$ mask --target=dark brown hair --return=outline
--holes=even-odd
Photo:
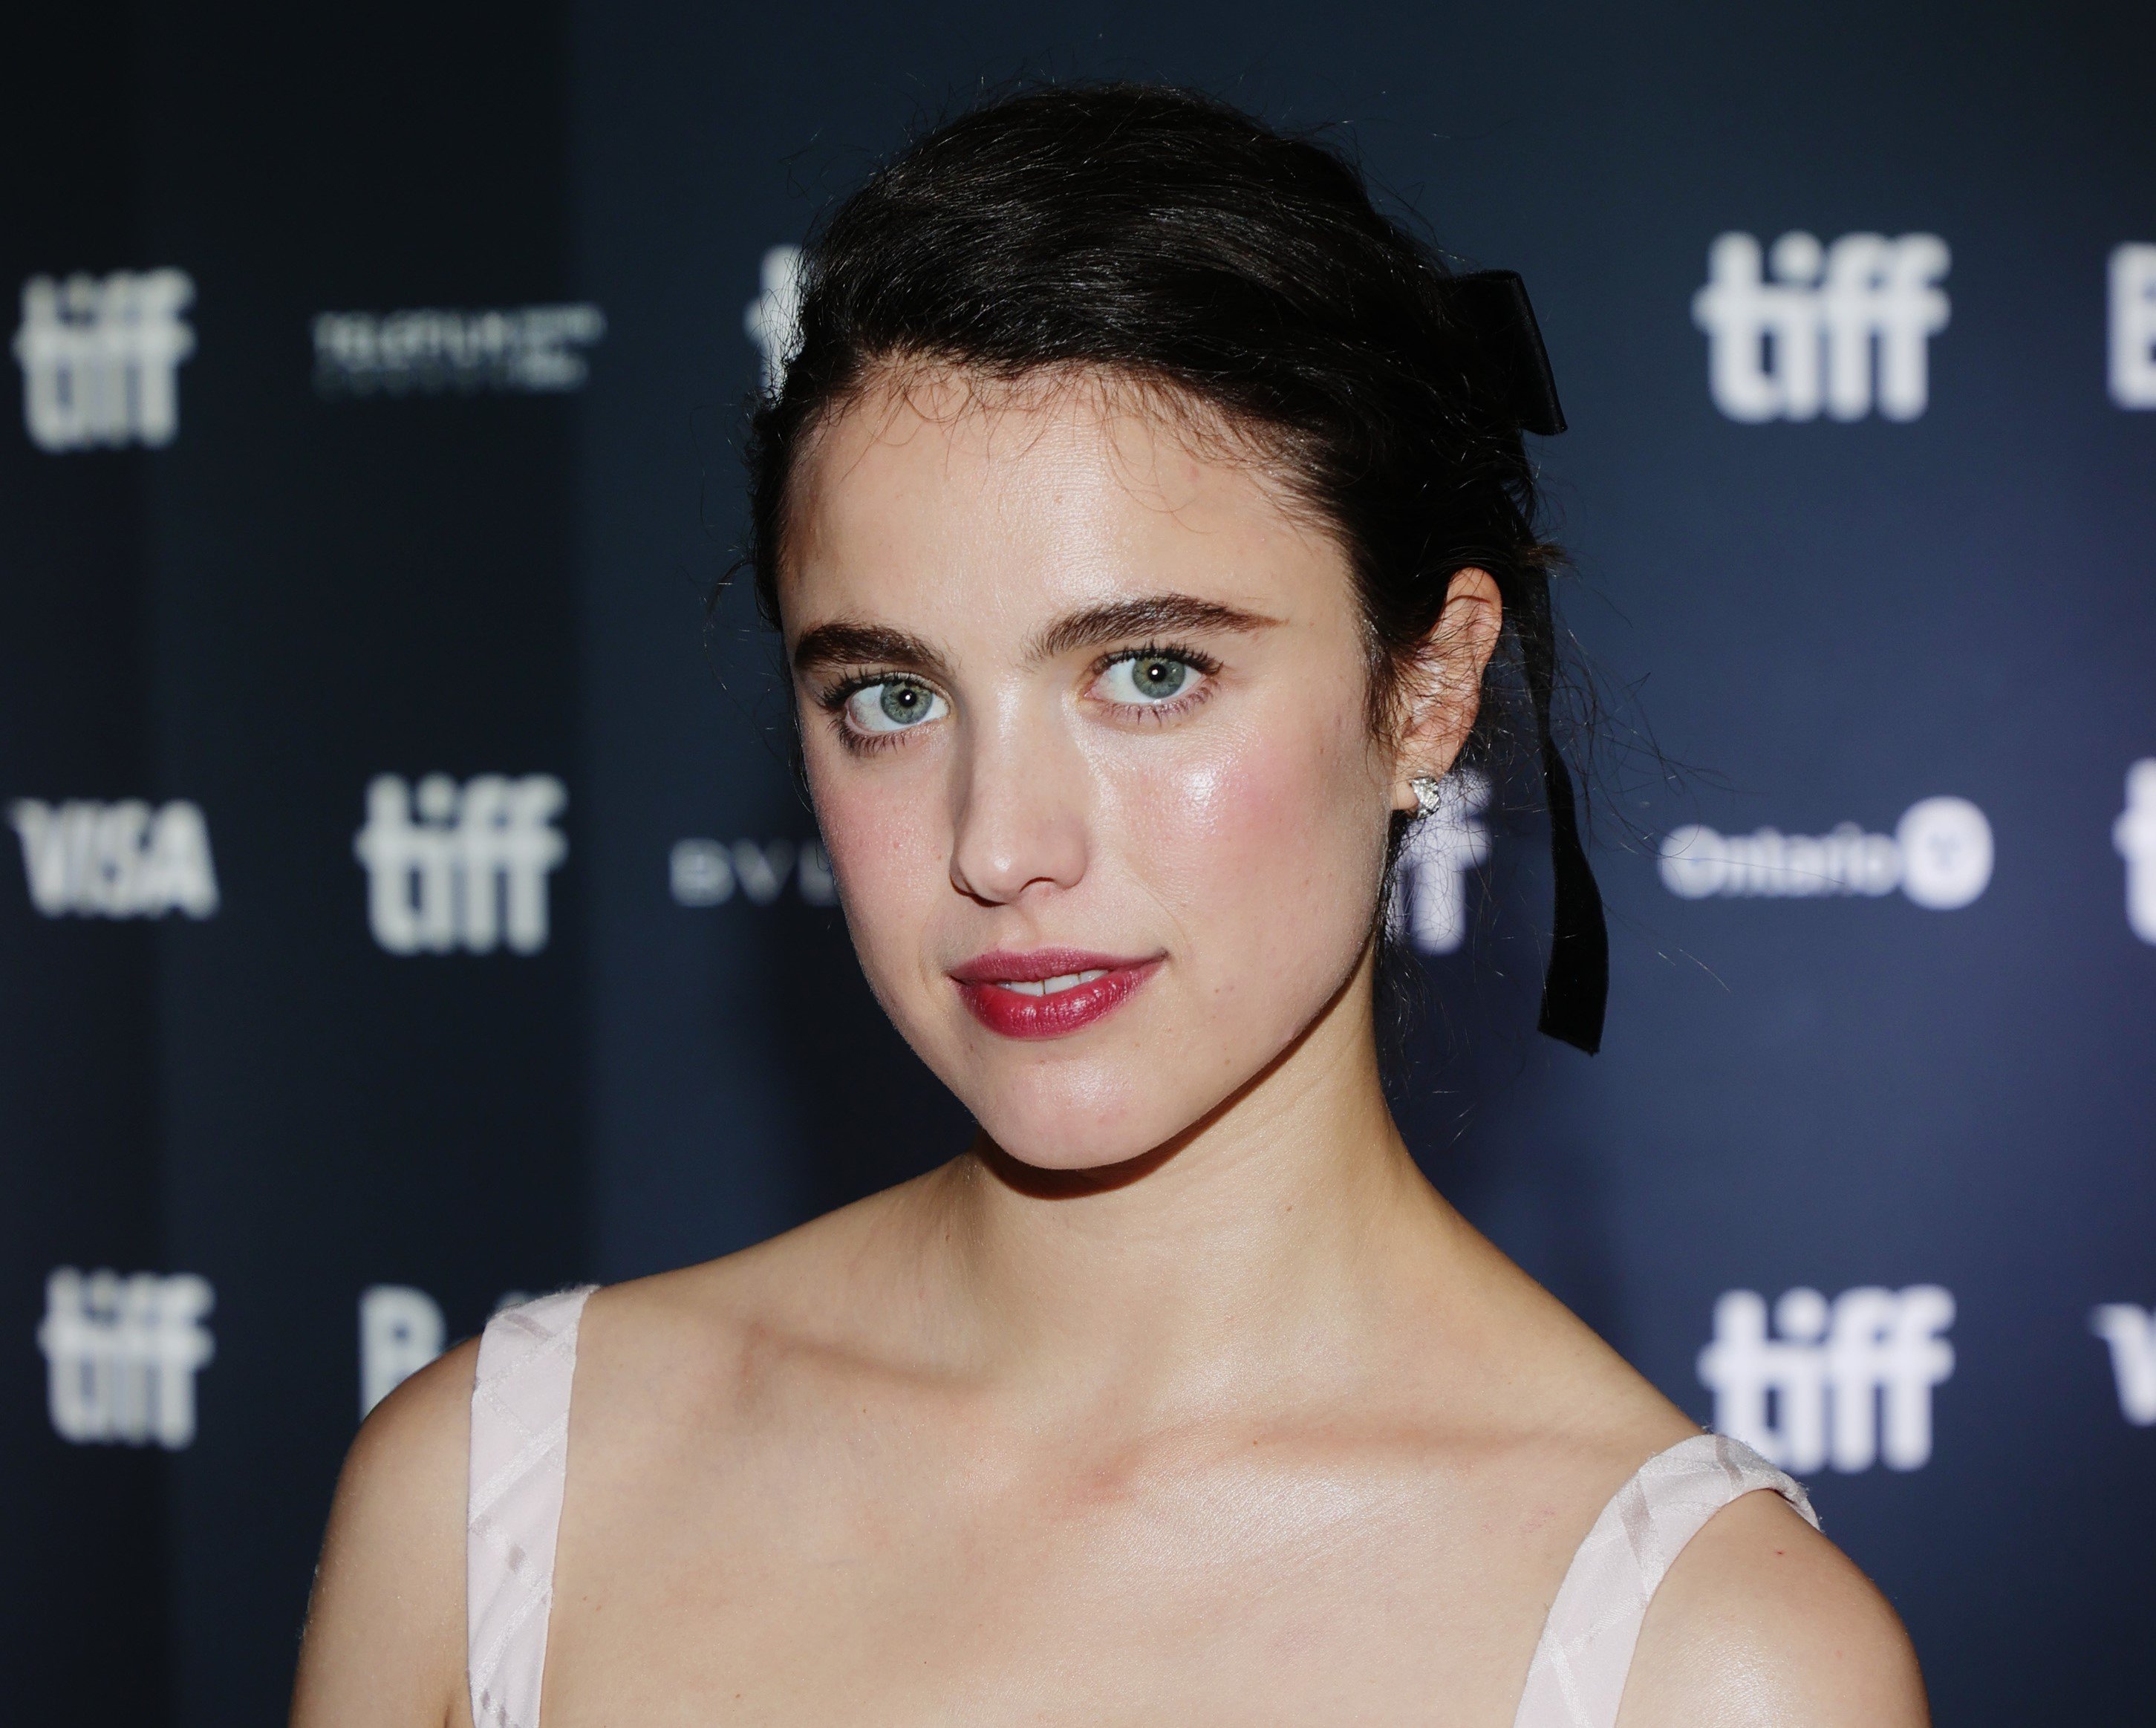
[[[817,432],[891,366],[942,362],[1001,382],[1065,369],[1095,369],[1192,406],[1251,446],[1348,552],[1368,648],[1373,721],[1383,723],[1402,674],[1430,641],[1454,573],[1479,567],[1497,582],[1514,656],[1496,656],[1463,764],[1486,762],[1509,740],[1541,746],[1553,808],[1578,853],[1569,783],[1548,740],[1548,710],[1555,654],[1547,581],[1561,555],[1537,533],[1538,485],[1522,438],[1517,349],[1491,337],[1486,298],[1374,203],[1358,170],[1318,142],[1281,135],[1225,103],[1183,89],[1114,84],[1034,90],[989,101],[920,138],[837,208],[803,258],[798,334],[778,391],[761,403],[751,424],[751,565],[762,609],[775,625],[793,476]],[[1560,843],[1558,941],[1566,937],[1566,864]]]

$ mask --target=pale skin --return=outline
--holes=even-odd
[[[598,1293],[583,1323],[545,1688],[545,1725],[1426,1723],[1507,1728],[1546,1611],[1581,1536],[1643,1459],[1697,1431],[1678,1411],[1461,1219],[1416,1169],[1383,1102],[1373,1028],[1371,952],[1388,823],[1461,748],[1502,617],[1491,579],[1464,570],[1387,723],[1373,729],[1365,657],[1341,546],[1251,457],[1134,393],[1076,377],[990,387],[932,367],[883,382],[831,423],[798,474],[781,597],[813,800],[866,976],[900,1030],[982,1125],[976,1146],[939,1170],[737,1256]],[[1646,1616],[1620,1728],[1915,1728],[1928,1719],[1913,1654],[1893,1613],[1851,1563],[1772,1494],[1751,1494],[1717,1515],[1680,1556]],[[430,1728],[471,1721],[464,1673],[464,1504],[473,1346],[408,1381],[364,1425],[341,1484],[312,1604],[293,1712],[299,1728]],[[982,951],[1051,945],[1158,958],[1148,981],[1110,1015],[1061,1039],[1016,1043],[970,1015],[947,972]]]

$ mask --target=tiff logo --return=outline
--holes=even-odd
[[[1764,827],[1748,835],[1726,835],[1702,824],[1687,824],[1672,831],[1660,845],[1659,871],[1666,889],[1681,898],[1885,896],[1898,887],[1913,903],[1930,910],[1957,910],[1974,903],[1989,885],[1995,859],[1992,829],[1980,809],[1968,799],[1943,795],[1921,800],[1904,812],[1892,835],[1866,833],[1854,823],[1842,823],[1822,836],[1797,835]]]
[[[728,844],[709,838],[684,838],[672,847],[668,861],[670,897],[680,905],[699,908],[726,904],[739,892],[755,905],[770,905],[780,897],[791,874],[803,902],[825,907],[836,902],[837,892],[829,860],[822,845],[814,840],[797,847],[785,838],[762,844],[744,838]]]
[[[1711,393],[1718,409],[1738,422],[1808,421],[1825,409],[1836,421],[1859,420],[1874,410],[1892,421],[1913,421],[1928,403],[1928,340],[1948,326],[1950,301],[1938,285],[1949,270],[1949,249],[1936,234],[1848,233],[1825,247],[1810,233],[1794,231],[1779,237],[1765,257],[1773,279],[1763,276],[1762,246],[1750,233],[1725,233],[1709,249],[1709,280],[1693,297],[1693,321],[1709,336]]]
[[[140,273],[120,271],[100,279],[80,272],[59,281],[42,274],[28,279],[21,292],[22,320],[13,350],[23,371],[25,424],[37,446],[52,453],[133,444],[159,447],[171,444],[178,430],[177,369],[194,350],[194,334],[180,315],[194,298],[192,280],[180,269],[163,269]]]
[[[2128,922],[2134,935],[2145,942],[2156,945],[2156,758],[2143,758],[2133,764],[2127,775],[2125,808],[2112,826],[2113,845],[2126,863],[2126,900]]]
[[[37,1340],[48,1364],[49,1408],[54,1431],[71,1443],[157,1443],[170,1450],[185,1448],[197,1433],[194,1377],[214,1356],[214,1341],[203,1320],[215,1305],[213,1288],[199,1275],[140,1273],[125,1277],[107,1269],[85,1273],[62,1266],[48,1279],[46,1310]]]
[[[2122,1413],[2130,1424],[2144,1427],[2156,1426],[2156,1313],[2132,1304],[2118,1303],[2098,1305],[2090,1315],[2091,1328],[2108,1346]]]
[[[8,806],[8,819],[19,839],[32,904],[44,916],[157,917],[177,909],[198,920],[217,911],[219,899],[203,813],[192,802],[173,801],[155,808],[143,801],[46,802],[24,798]]]
[[[2120,408],[2156,409],[2156,244],[2138,244],[2118,246],[2110,255],[2108,272],[2108,378],[2111,397]]]
[[[803,249],[789,244],[768,249],[761,264],[761,295],[744,310],[744,330],[762,356],[762,389],[767,397],[776,397],[782,391],[787,367],[798,344]]]
[[[547,876],[566,858],[566,840],[552,824],[567,804],[562,782],[548,775],[476,777],[461,787],[447,774],[425,776],[414,790],[394,774],[377,777],[367,787],[367,822],[355,837],[354,853],[367,872],[369,927],[380,946],[394,954],[491,951],[504,942],[516,953],[531,954],[545,948],[549,935]]]
[[[1881,1459],[1892,1469],[1913,1470],[1928,1461],[1933,1449],[1932,1391],[1952,1375],[1955,1354],[1943,1336],[1956,1315],[1953,1295],[1937,1285],[1915,1285],[1897,1292],[1877,1287],[1852,1288],[1830,1302],[1817,1290],[1801,1287],[1785,1292],[1774,1305],[1778,1338],[1767,1334],[1767,1303],[1753,1290],[1728,1290],[1715,1304],[1713,1338],[1697,1359],[1700,1379],[1715,1395],[1714,1428],[1749,1444],[1774,1463],[1796,1474],[1815,1471],[1829,1462],[1837,1472],[1863,1472]]]
[[[1487,861],[1491,843],[1489,831],[1480,819],[1487,805],[1491,788],[1486,777],[1462,772],[1441,782],[1442,799],[1437,809],[1410,827],[1398,863],[1399,876],[1388,915],[1394,936],[1407,938],[1420,953],[1435,955],[1455,952],[1465,944],[1468,926],[1466,884],[1470,873]]]

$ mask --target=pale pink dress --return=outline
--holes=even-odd
[[[565,1484],[568,1415],[579,1319],[591,1287],[579,1287],[502,1310],[483,1334],[473,1396],[468,1533],[468,1662],[473,1714],[479,1728],[538,1728],[557,1535]],[[1715,1511],[1749,1491],[1775,1490],[1816,1527],[1818,1521],[1800,1485],[1733,1438],[1703,1433],[1650,1458],[1610,1500],[1578,1548],[1547,1617],[1515,1720],[1515,1728],[1613,1728],[1647,1604],[1676,1556]]]

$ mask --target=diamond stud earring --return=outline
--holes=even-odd
[[[1436,813],[1441,804],[1444,794],[1441,782],[1436,777],[1419,777],[1411,781],[1411,788],[1417,800],[1419,817],[1428,817]]]

